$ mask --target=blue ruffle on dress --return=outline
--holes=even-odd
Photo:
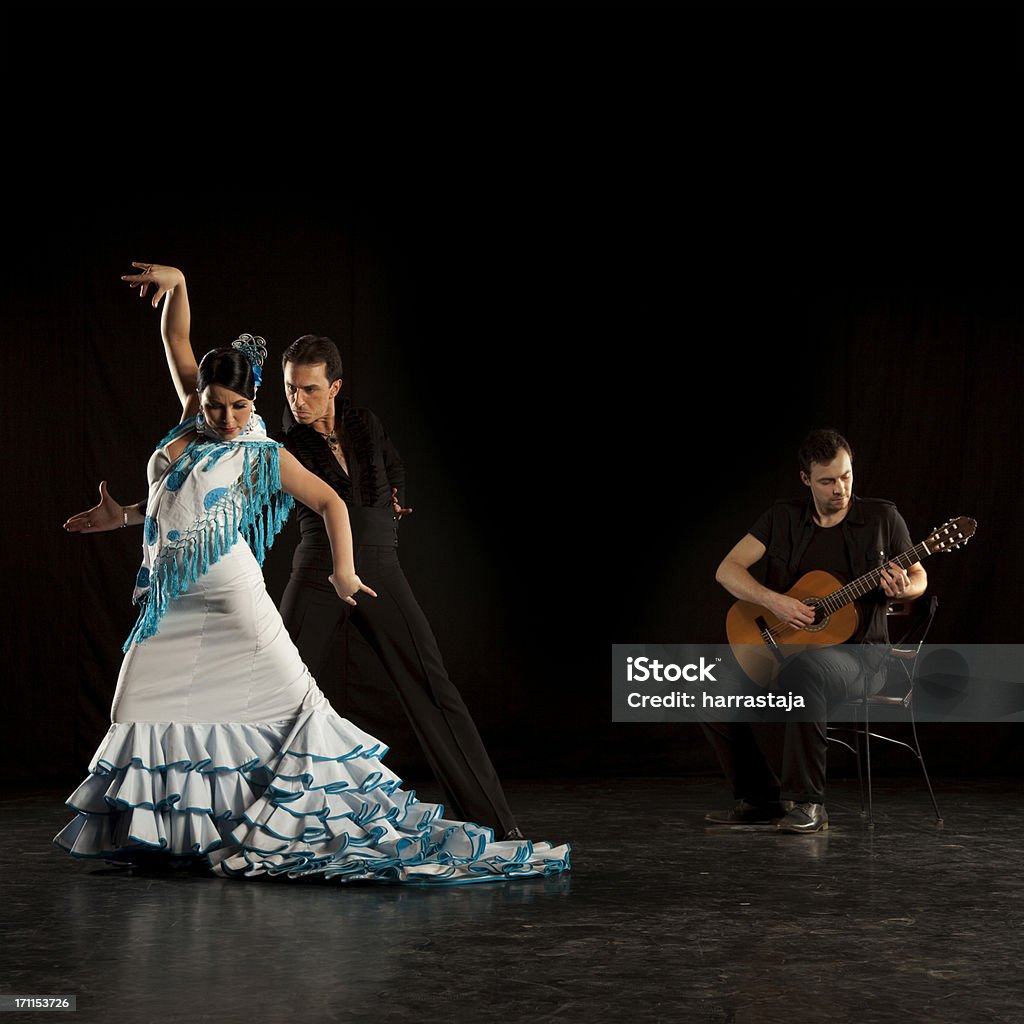
[[[96,754],[89,777],[66,802],[79,814],[54,840],[73,855],[126,862],[151,860],[155,851],[173,858],[205,858],[215,873],[233,877],[262,875],[431,884],[484,882],[558,873],[569,869],[569,846],[530,841],[495,842],[491,828],[444,819],[442,805],[420,802],[381,761],[388,748],[332,711],[309,708],[290,724],[236,724],[126,723],[113,725]]]

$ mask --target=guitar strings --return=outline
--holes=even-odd
[[[830,615],[855,599],[876,588],[881,582],[882,567],[878,567],[851,583],[845,585],[823,598],[815,600],[811,607],[822,608]],[[925,541],[890,561],[904,569],[926,557],[930,552]],[[774,640],[788,630],[795,631],[807,631],[783,622],[767,630],[768,635]],[[917,550],[924,549],[922,553]]]
[[[812,607],[825,609],[829,615],[859,597],[874,589],[880,584],[883,567],[879,567],[821,599],[816,599]],[[941,532],[937,530],[929,538],[890,561],[905,569],[933,553],[933,549],[929,545],[929,541],[934,541]],[[774,640],[787,631],[807,631],[782,622],[766,630],[768,637]],[[956,540],[965,543],[974,533],[972,528],[965,537],[962,531],[956,534]],[[945,524],[944,531],[948,536],[950,526],[961,527],[962,520],[950,521]]]

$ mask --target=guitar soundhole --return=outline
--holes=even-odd
[[[820,631],[828,625],[831,616],[824,614],[823,610],[818,604],[819,598],[807,598],[803,602],[815,608],[815,620],[812,625],[805,627],[803,631],[813,633]]]

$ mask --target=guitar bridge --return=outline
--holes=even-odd
[[[774,639],[771,634],[766,621],[762,616],[756,616],[754,621],[765,643],[769,648],[780,663],[784,662],[785,659]]]

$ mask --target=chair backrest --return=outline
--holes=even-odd
[[[938,597],[932,594],[928,599],[924,612],[922,609],[922,599],[902,602],[892,602],[887,608],[887,621],[890,626],[895,625],[895,620],[903,619],[904,633],[897,639],[892,639],[890,630],[890,645],[895,650],[913,650],[915,654],[919,651],[925,640],[937,610]]]
[[[925,604],[922,599],[892,604],[887,608],[887,620],[891,625],[894,620],[902,619],[906,628],[899,639],[890,641],[890,655],[893,661],[899,664],[903,671],[907,687],[902,703],[907,706],[911,704],[917,671],[918,657],[933,622],[938,604],[937,596],[931,595]]]

